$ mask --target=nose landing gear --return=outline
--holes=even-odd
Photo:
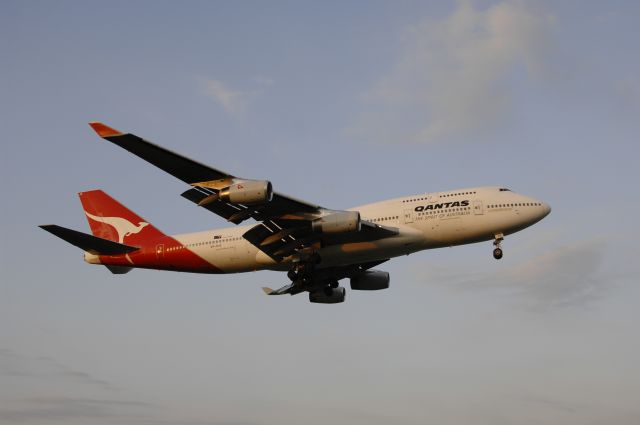
[[[495,239],[493,243],[495,247],[493,251],[493,257],[497,260],[501,259],[503,256],[503,252],[500,245],[504,238],[503,234],[500,233],[495,235]]]

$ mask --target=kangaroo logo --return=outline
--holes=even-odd
[[[133,234],[137,234],[145,227],[150,224],[146,222],[140,222],[137,226],[125,219],[120,217],[102,217],[93,215],[85,211],[85,214],[91,219],[97,222],[102,222],[107,224],[111,226],[115,229],[118,234],[118,242],[122,244],[124,242],[124,238]]]

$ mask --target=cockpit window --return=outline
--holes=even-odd
[[[500,188],[499,191],[510,191],[510,189],[506,188]]]

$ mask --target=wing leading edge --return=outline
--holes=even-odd
[[[98,122],[93,122],[89,124],[100,137],[122,148],[194,187],[181,195],[198,205],[206,197],[239,180],[245,180],[206,165],[154,144],[133,134],[121,132]],[[316,213],[322,208],[275,192],[271,201],[262,205],[253,207],[249,211],[247,205],[221,202],[213,202],[202,206],[211,211],[236,224],[250,218],[261,220],[267,217],[280,216],[284,214]]]

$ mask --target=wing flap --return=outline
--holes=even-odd
[[[363,220],[361,223],[361,229],[359,232],[351,233],[341,233],[329,235],[324,235],[323,242],[326,245],[331,245],[347,243],[369,242],[394,236],[399,235],[399,230],[394,227],[383,226]]]
[[[238,204],[233,204],[220,201],[209,202],[201,204],[201,202],[216,193],[212,189],[201,187],[194,187],[182,193],[181,196],[202,207],[218,215],[235,224],[238,224],[247,219],[252,218],[256,218],[259,214],[257,209]]]
[[[212,188],[197,185],[180,195],[201,207],[202,207],[237,224],[249,218],[253,218],[259,221],[264,219],[273,218],[281,218],[293,220],[303,220],[309,218],[309,215],[317,214],[321,208],[298,200],[294,198],[275,193],[271,201],[262,205],[253,205],[249,206],[241,204],[232,204],[220,200],[216,198],[217,190]],[[252,214],[242,215],[240,220],[229,220],[231,216],[246,209],[250,209]]]
[[[283,228],[270,219],[253,227],[242,235],[243,237],[274,260],[279,262],[296,251],[302,245],[306,242],[306,240],[298,235],[306,232],[306,228],[302,227],[293,227]]]
[[[366,221],[361,221],[361,231],[337,234],[313,234],[307,221],[281,220],[267,220],[262,223],[258,224],[243,234],[243,237],[274,260],[278,262],[289,256],[294,254],[303,247],[318,244],[322,246],[327,246],[348,243],[368,242],[395,236],[400,232],[397,228],[382,226]]]

